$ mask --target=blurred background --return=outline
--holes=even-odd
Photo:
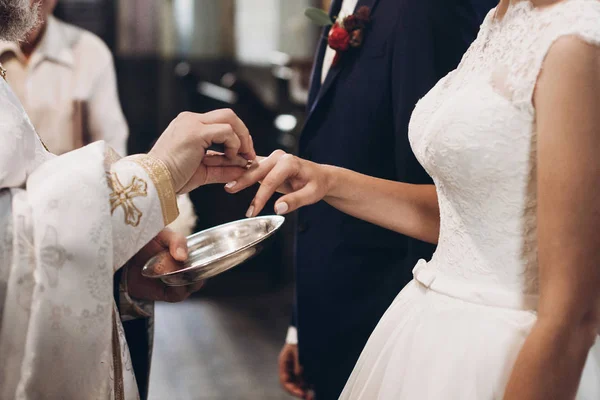
[[[293,153],[303,122],[312,59],[320,31],[303,16],[304,8],[312,6],[328,9],[330,1],[314,0],[60,0],[54,15],[63,20],[91,31],[104,40],[114,54],[121,102],[130,130],[128,149],[129,154],[146,152],[172,119],[181,111],[203,112],[222,107],[232,108],[250,128],[258,153],[266,156],[278,147]],[[294,220],[292,216],[263,253],[251,261],[209,282],[203,291],[185,303],[172,305],[160,304],[156,309],[154,354],[150,379],[150,399],[252,399],[289,399],[278,386],[277,357],[283,343],[290,318],[293,289],[293,268],[292,261]],[[240,195],[228,196],[221,186],[201,188],[190,195],[198,217],[197,230],[242,218],[256,189],[250,189]]]

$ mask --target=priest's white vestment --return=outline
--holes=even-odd
[[[137,399],[138,395],[128,350],[114,302],[113,273],[176,217],[178,212],[170,175],[164,164],[145,155],[121,158],[101,141],[61,156],[54,156],[46,151],[19,102],[4,80],[0,78],[0,399]]]

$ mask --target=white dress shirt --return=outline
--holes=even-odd
[[[332,47],[327,46],[324,57],[323,61],[321,77],[321,83],[324,82],[331,67],[334,58],[337,52],[331,48]],[[342,19],[354,13],[358,2],[358,0],[343,0],[342,5],[340,11],[338,15],[338,19]],[[286,342],[288,344],[298,344],[298,337],[297,328],[293,326],[290,326],[287,333]]]
[[[331,48],[332,47],[327,46],[323,62],[321,78],[321,82],[324,82],[331,67],[334,58],[337,52]],[[358,0],[343,0],[342,5],[340,11],[338,15],[338,19],[342,19],[354,13],[358,2]]]
[[[109,48],[95,35],[50,16],[41,41],[28,61],[16,43],[0,42],[0,62],[7,71],[7,81],[22,103],[38,133],[51,152],[58,154],[62,154],[99,140],[103,140],[121,155],[125,155],[128,129],[119,101],[113,59]]]

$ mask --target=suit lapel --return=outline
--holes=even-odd
[[[321,32],[319,39],[314,66],[312,72],[309,91],[308,106],[309,113],[310,113],[315,103],[316,98],[319,94],[322,85],[321,80],[322,71],[324,58],[327,47],[327,38],[329,33],[330,27],[324,27]],[[329,14],[331,18],[339,13],[343,0],[334,0],[331,5],[331,8]]]
[[[317,56],[316,62],[311,79],[311,84],[309,100],[309,110],[306,122],[308,122],[321,101],[336,81],[339,74],[343,66],[343,61],[338,65],[330,68],[325,80],[322,85],[320,85],[323,61],[327,44],[327,39],[329,32],[329,28],[324,28],[320,43],[319,52]],[[372,13],[379,0],[359,0],[355,10],[363,6],[368,6]],[[342,5],[342,0],[337,0],[332,6],[330,15],[334,16],[338,14]]]
[[[329,28],[322,28],[322,32],[319,41],[317,49],[317,53],[315,59],[310,81],[309,93],[308,102],[308,110],[310,111],[316,99],[321,87],[321,77],[323,65],[324,57],[326,50],[327,46],[327,42],[326,38],[328,33]]]

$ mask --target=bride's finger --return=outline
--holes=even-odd
[[[287,214],[307,205],[313,204],[319,201],[320,199],[316,191],[316,185],[310,183],[301,189],[283,196],[279,199],[277,201],[274,208],[276,214],[281,215]]]
[[[263,209],[267,202],[277,190],[281,186],[291,177],[295,175],[298,170],[298,166],[292,156],[286,155],[279,160],[279,161],[263,180],[246,215],[248,217],[252,217],[257,215]]]
[[[286,153],[282,151],[277,151],[267,158],[261,157],[257,157],[257,160],[248,171],[236,180],[230,182],[225,186],[225,190],[230,193],[236,193],[245,189],[263,180],[276,165],[281,156]]]

